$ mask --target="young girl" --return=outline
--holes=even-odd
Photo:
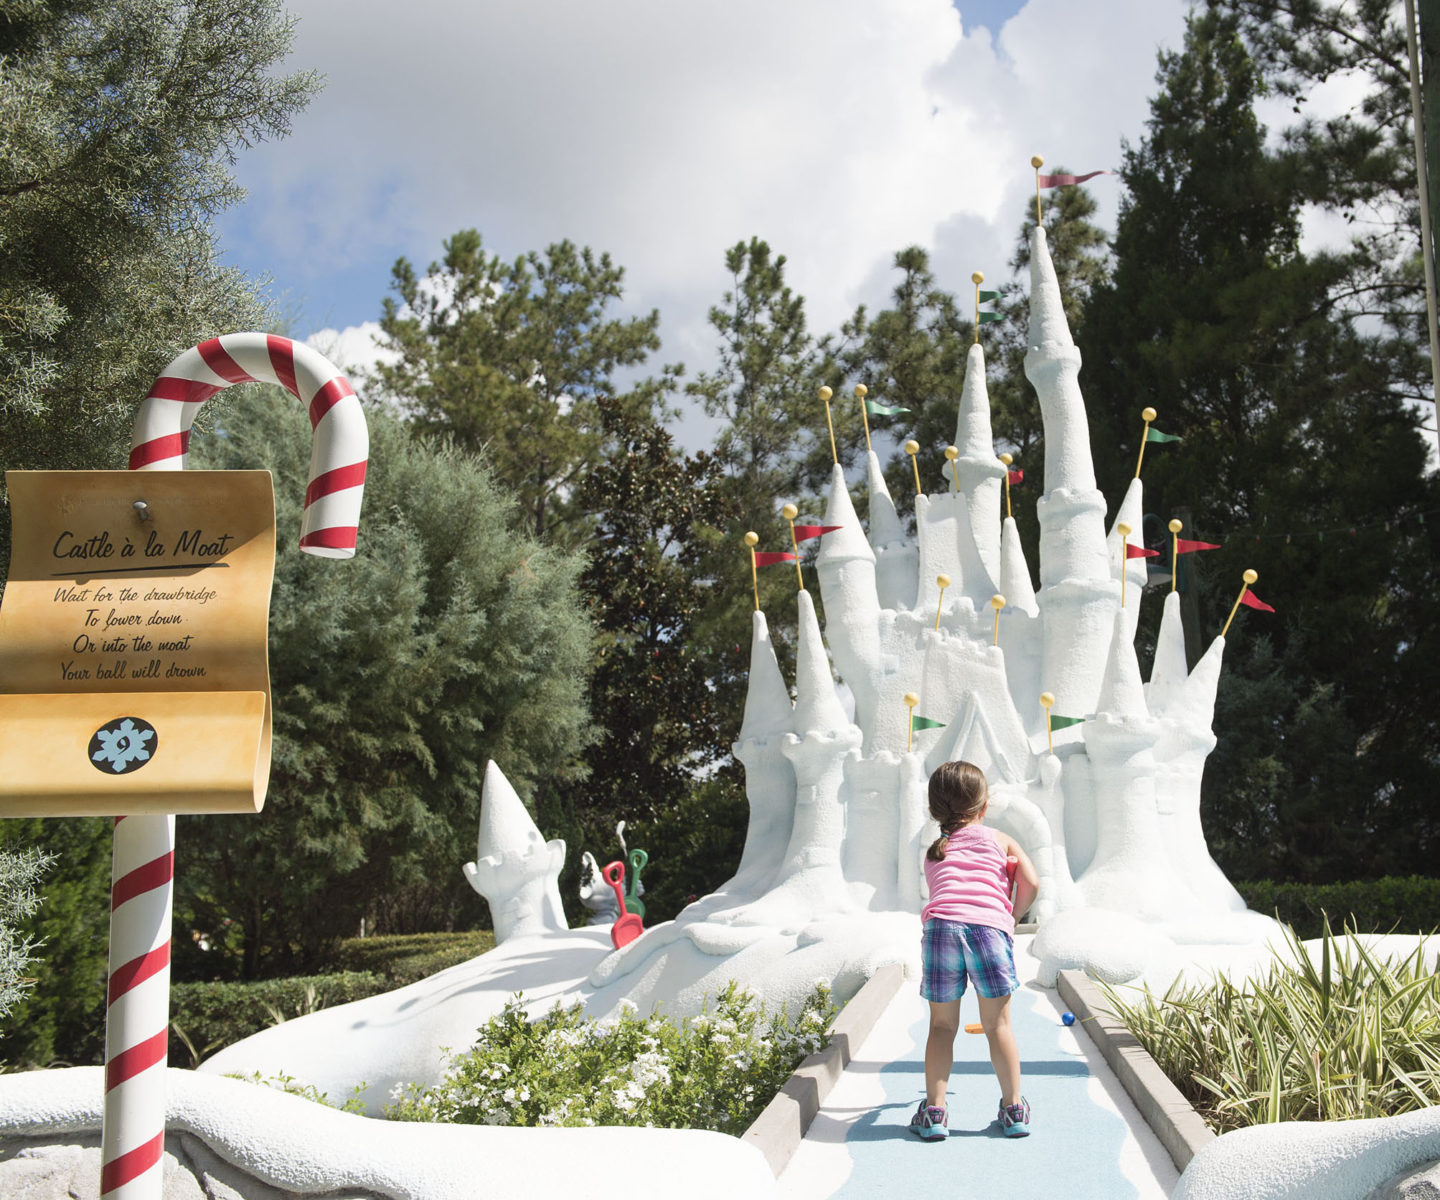
[[[1039,880],[1031,862],[1014,838],[980,824],[988,809],[988,790],[983,772],[970,762],[952,761],[941,765],[929,779],[929,810],[940,826],[942,836],[928,849],[924,865],[929,899],[922,912],[922,997],[930,1002],[930,1022],[925,1054],[926,1095],[909,1125],[910,1130],[925,1141],[948,1137],[947,1088],[967,974],[975,983],[981,1020],[1001,1093],[998,1121],[1006,1137],[1027,1136],[1030,1110],[1020,1091],[1021,1067],[1009,1013],[1010,995],[1019,988],[1013,957],[1013,919],[1006,859],[1017,859],[1014,911],[1024,914],[1036,896]]]

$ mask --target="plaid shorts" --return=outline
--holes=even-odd
[[[979,995],[993,1000],[1015,993],[1019,986],[1013,959],[1013,939],[1008,933],[988,926],[958,923],[934,916],[923,925],[921,950],[922,964],[921,997],[927,1000],[942,1003],[959,999],[966,990],[967,973],[972,977]]]

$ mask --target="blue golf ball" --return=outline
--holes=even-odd
[[[1074,1013],[1067,1011],[1062,1014],[1062,1023],[1066,1026],[1072,1026],[1075,1021]]]

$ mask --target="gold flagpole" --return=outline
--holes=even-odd
[[[993,595],[990,601],[991,606],[994,610],[994,629],[992,641],[992,645],[998,646],[998,622],[1000,613],[1006,603],[1005,595],[997,593]]]
[[[833,395],[832,388],[823,385],[819,390],[819,397],[825,406],[829,435],[832,447],[832,460],[838,465],[838,455],[833,427],[830,405],[830,401]]]
[[[797,585],[799,590],[804,591],[803,578],[801,572],[800,559],[794,525],[795,519],[799,512],[795,505],[788,503],[782,509],[782,515],[789,521],[792,538],[792,548],[795,554],[795,562],[797,577]]]
[[[959,456],[959,449],[953,445],[945,447],[944,456],[951,464],[952,468],[952,491],[958,494],[958,470],[955,464]]]
[[[1054,694],[1047,691],[1040,694],[1039,701],[1045,712],[1048,751],[1053,755],[1053,740],[1050,720],[1051,716],[1050,710],[1055,702]]]
[[[974,341],[978,345],[980,323],[979,319],[980,285],[985,279],[983,272],[977,271],[972,274],[972,281],[975,286],[975,308]]]
[[[911,457],[915,481],[917,498],[922,494],[922,490],[918,467],[917,455],[920,447],[918,441],[912,439],[906,441],[903,448],[906,454]]]
[[[865,399],[868,393],[868,388],[863,384],[857,384],[854,390],[855,397],[859,400],[864,426],[867,454],[871,449],[870,431],[868,424],[868,415],[865,403]]]
[[[752,586],[754,593],[755,611],[760,611],[760,605],[758,595],[758,575],[755,554],[755,547],[759,540],[757,532],[749,531],[744,536],[745,545],[749,546],[752,569]]]
[[[1228,632],[1228,630],[1249,587],[1258,580],[1258,573],[1252,569],[1247,569],[1242,576],[1242,588],[1234,604],[1220,635],[1223,639]]]
[[[1039,180],[1039,168],[1045,164],[1043,159],[1039,154],[1031,157],[1031,164],[1036,173],[1036,216],[1037,226],[1042,225],[1043,221],[1041,206],[1041,190]]]
[[[1122,608],[1125,608],[1127,566],[1128,562],[1128,536],[1132,531],[1132,527],[1126,523],[1121,522],[1116,524],[1116,529],[1121,537],[1121,564],[1122,600]]]
[[[1135,474],[1135,478],[1139,479],[1147,441],[1150,423],[1156,419],[1157,411],[1152,407],[1146,407],[1141,413],[1144,424]]]
[[[908,710],[907,729],[907,753],[911,751],[913,739],[913,730],[914,708],[919,702],[919,696],[912,692],[906,692],[903,698]]]
[[[1010,490],[1010,468],[1015,458],[1007,452],[1000,455],[1000,461],[1006,466],[1005,480],[1006,518],[1012,518]]]
[[[937,576],[937,584],[939,588],[939,596],[937,602],[937,612],[934,629],[938,632],[941,614],[943,607],[943,593],[952,581],[948,575],[943,573]]]
[[[1168,523],[1168,528],[1172,535],[1172,592],[1177,591],[1178,535],[1183,529],[1183,523],[1178,519],[1173,519]]]

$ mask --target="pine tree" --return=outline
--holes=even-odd
[[[398,360],[379,364],[375,374],[384,392],[411,414],[420,430],[445,434],[470,451],[484,451],[497,480],[517,499],[533,533],[579,540],[583,514],[572,501],[583,473],[598,462],[606,449],[597,401],[615,394],[614,375],[619,368],[638,365],[658,346],[658,312],[635,318],[615,318],[609,309],[623,298],[623,271],[607,255],[563,241],[507,262],[485,251],[479,232],[463,229],[445,242],[443,260],[431,264],[423,279],[403,257],[392,270],[396,298],[386,297],[380,326]],[[626,409],[649,415],[660,392],[652,386],[625,395]]]

